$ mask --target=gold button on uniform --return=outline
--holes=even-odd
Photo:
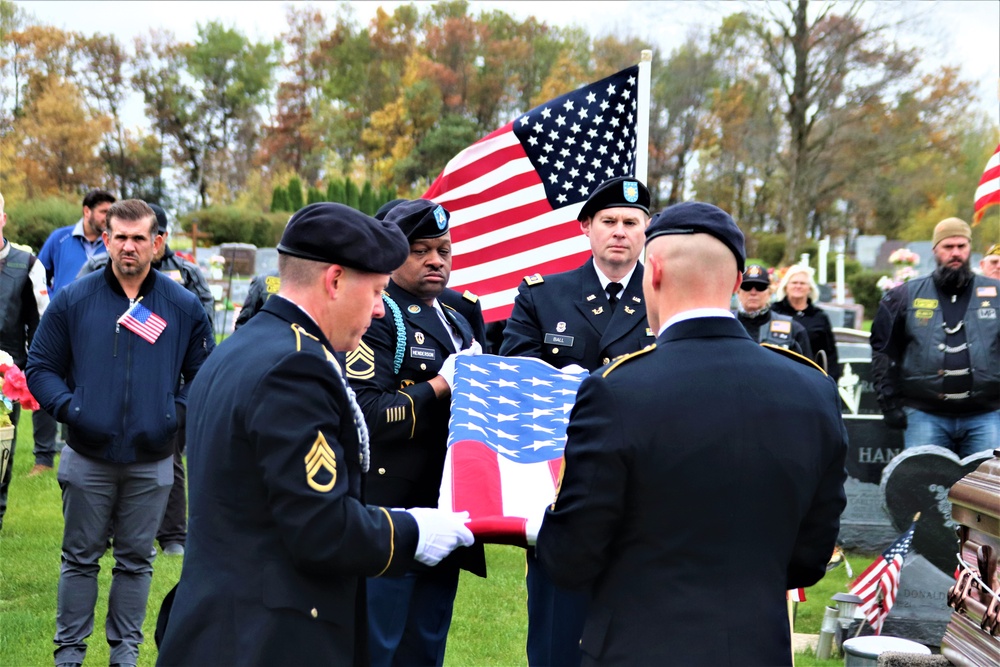
[[[610,361],[611,360],[607,357],[604,357],[602,361],[602,365],[607,365]]]
[[[421,370],[426,370],[426,364],[421,364],[420,367]]]
[[[555,347],[553,348],[552,349],[552,354],[558,354],[559,350],[559,348]]]
[[[380,475],[384,475],[386,471],[384,467],[380,467],[378,470],[378,472]]]
[[[316,608],[312,608],[310,612],[310,614],[312,617],[313,618],[317,618],[318,616],[318,612]]]

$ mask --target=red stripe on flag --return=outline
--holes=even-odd
[[[579,267],[591,254],[589,250],[576,253],[534,265],[530,271],[518,270],[482,280],[461,285],[461,290],[457,285],[453,288],[459,291],[468,289],[474,293],[481,295],[490,294],[507,289],[516,288],[524,277],[536,272],[545,275],[568,270]],[[454,261],[458,264],[458,256]]]
[[[459,187],[477,178],[486,174],[507,161],[501,156],[514,157],[527,157],[522,148],[519,144],[493,152],[484,158],[476,158],[466,164],[462,164],[462,153],[454,158],[462,165],[450,171],[447,166],[422,197],[432,200],[443,192]],[[496,130],[471,146],[465,151],[470,151],[480,144],[512,130],[513,121]]]
[[[549,460],[548,463],[553,482],[555,487],[558,488],[559,480],[561,474],[563,461],[563,456],[558,458]]]
[[[468,511],[472,517],[503,516],[502,491],[497,453],[482,443],[471,440],[456,442],[450,446],[452,470],[452,503],[454,511]]]
[[[449,200],[447,206],[448,210],[459,210],[489,202],[499,197],[506,196],[533,186],[541,185],[541,181],[535,171],[529,171],[511,176],[490,187],[488,191],[479,192]],[[519,150],[521,147],[513,147]],[[467,225],[459,225],[464,228]]]
[[[503,243],[456,255],[454,262],[454,269],[469,267],[520,253],[563,240],[580,236],[580,224],[576,221],[558,224],[523,237],[511,239]]]

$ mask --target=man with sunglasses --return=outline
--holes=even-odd
[[[812,352],[806,329],[790,317],[775,313],[770,307],[771,300],[770,279],[766,268],[758,264],[749,264],[743,274],[743,279],[737,294],[738,301],[737,318],[747,331],[751,338],[759,342],[782,347],[812,359]]]

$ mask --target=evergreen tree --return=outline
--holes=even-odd
[[[326,201],[322,192],[318,188],[310,186],[307,193],[307,204],[317,203]]]
[[[368,215],[374,215],[378,207],[376,204],[374,191],[370,181],[366,180],[363,186],[359,200],[360,203],[359,210]]]
[[[300,180],[297,176],[293,176],[289,181],[288,186],[288,200],[291,212],[295,212],[302,208],[304,204],[303,199],[303,188]]]
[[[270,208],[270,212],[286,212],[290,211],[287,192],[285,188],[279,185],[276,185],[273,190]]]
[[[326,191],[326,198],[328,202],[344,203],[345,199],[344,184],[340,179],[332,179],[328,181]]]
[[[357,187],[349,177],[345,177],[345,204],[353,208],[360,210],[360,194]]]

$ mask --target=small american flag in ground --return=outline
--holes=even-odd
[[[610,177],[634,175],[636,159],[637,97],[638,66],[634,66],[536,107],[462,151],[451,160],[423,197],[443,205],[449,211],[454,263],[449,286],[461,291],[467,288],[480,296],[486,322],[501,320],[510,314],[519,283],[526,274],[559,272],[578,267],[591,253],[576,218],[591,191]]]
[[[579,385],[585,376],[565,373],[538,359],[479,355],[472,357],[461,357],[456,363],[448,446],[439,502],[439,507],[471,513],[469,526],[479,541],[525,545],[525,518],[537,516],[554,499],[566,440],[566,429]]]
[[[915,521],[909,529],[882,553],[856,580],[850,592],[862,598],[859,608],[876,634],[880,634],[885,619],[893,606],[898,589],[900,572],[904,558],[910,550],[916,523]]]
[[[159,336],[167,326],[167,322],[161,318],[137,301],[118,321],[122,325],[132,331],[151,344],[155,343]]]

